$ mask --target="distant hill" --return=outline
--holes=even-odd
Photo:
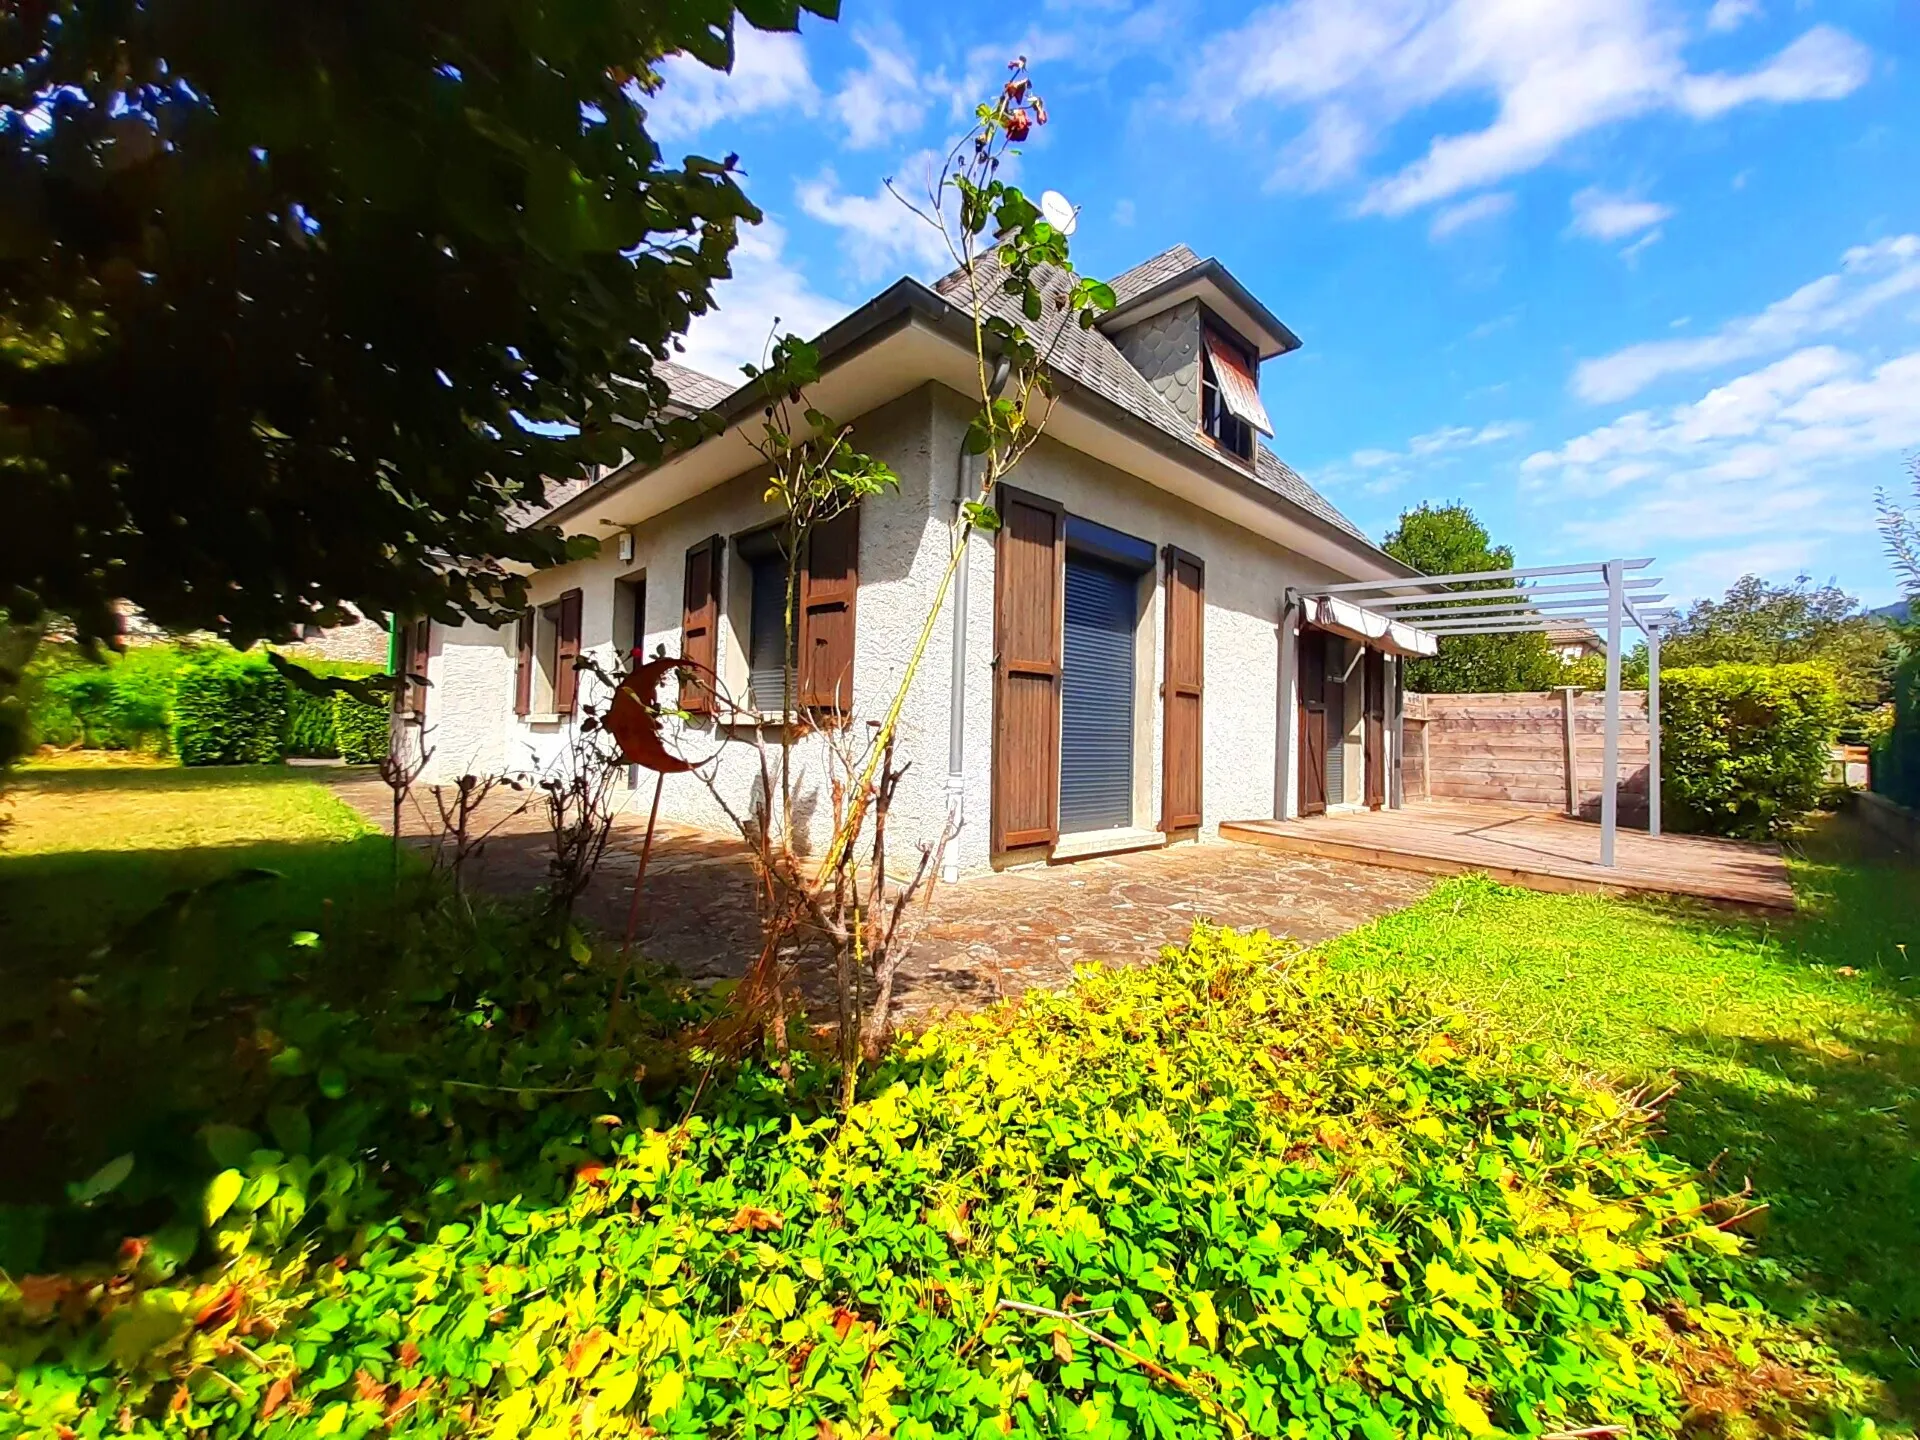
[[[1890,604],[1868,612],[1870,616],[1877,618],[1884,618],[1892,620],[1904,620],[1910,617],[1911,605],[1906,601],[1897,601]]]

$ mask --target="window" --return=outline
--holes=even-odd
[[[737,541],[739,552],[748,569],[747,624],[744,638],[747,657],[747,694],[749,707],[761,713],[780,714],[787,697],[787,669],[798,662],[798,624],[790,630],[786,622],[790,567],[778,531],[769,529],[748,533]]]
[[[582,592],[574,588],[552,602],[522,616],[516,628],[516,670],[515,711],[521,717],[569,716],[575,708],[579,680],[575,666],[579,655],[582,602]]]
[[[1202,430],[1223,448],[1242,458],[1251,458],[1253,451],[1252,426],[1232,412],[1223,393],[1213,353],[1214,345],[1210,343],[1203,355],[1202,393]],[[1216,338],[1209,334],[1210,342]]]
[[[613,606],[613,641],[620,669],[624,671],[640,663],[640,657],[634,653],[644,647],[646,638],[646,580],[644,572],[616,580],[614,587]]]

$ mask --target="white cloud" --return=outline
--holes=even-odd
[[[1907,234],[1852,248],[1843,255],[1839,269],[1808,283],[1758,314],[1736,318],[1709,335],[1638,343],[1606,356],[1580,362],[1572,378],[1572,391],[1583,400],[1598,402],[1624,400],[1660,378],[1673,374],[1705,370],[1792,348],[1808,340],[1848,328],[1891,301],[1920,291],[1920,234]]]
[[[912,211],[883,185],[867,196],[844,193],[832,169],[797,187],[797,198],[804,213],[847,233],[844,252],[856,277],[867,282],[903,269],[922,274],[944,272],[952,261],[940,231]],[[896,172],[896,188],[917,203],[923,199],[929,168],[937,162],[931,152],[922,152],[906,160]]]
[[[646,103],[649,130],[658,141],[677,141],[699,134],[723,118],[735,120],[754,114],[789,109],[811,116],[818,108],[819,97],[799,34],[767,32],[742,24],[736,31],[734,68],[729,72],[714,70],[684,54],[669,57],[661,65],[662,89]]]
[[[1568,542],[1612,550],[1645,549],[1651,536],[1682,547],[1694,543],[1735,542],[1774,557],[1764,568],[1782,572],[1809,564],[1816,546],[1835,536],[1865,536],[1873,527],[1870,490],[1857,471],[1920,443],[1920,349],[1872,365],[1831,346],[1806,347],[1716,388],[1691,404],[1628,413],[1555,449],[1533,453],[1521,464],[1525,487],[1537,502],[1554,506],[1561,536]],[[1688,583],[1705,584],[1705,571]]]
[[[684,354],[674,357],[688,366],[733,383],[741,382],[740,365],[763,362],[777,320],[779,331],[813,338],[847,313],[853,307],[815,291],[807,277],[785,254],[786,231],[770,218],[757,226],[743,229],[732,259],[733,276],[715,286],[715,308],[694,320],[686,336]]]
[[[1598,187],[1589,187],[1578,192],[1572,197],[1573,229],[1575,233],[1604,241],[1618,240],[1639,234],[1661,224],[1674,213],[1672,207],[1630,196],[1609,193]]]
[[[1758,17],[1763,11],[1757,0],[1715,0],[1706,20],[1707,29],[1712,32],[1721,33],[1732,31],[1750,19]]]
[[[1115,203],[1112,214],[1112,223],[1122,228],[1131,227],[1136,222],[1136,203],[1130,198],[1122,198]]]
[[[1402,449],[1364,448],[1351,453],[1344,465],[1331,466],[1319,476],[1321,482],[1333,487],[1358,480],[1367,494],[1383,494],[1429,474],[1433,467],[1452,464],[1456,453],[1513,439],[1525,432],[1525,424],[1515,421],[1497,421],[1480,426],[1456,425],[1442,426],[1410,438]]]
[[[841,122],[841,142],[848,149],[872,148],[909,136],[918,130],[936,104],[952,103],[958,93],[943,71],[922,75],[898,28],[890,25],[856,32],[854,38],[867,57],[864,68],[848,72],[830,105]]]
[[[1809,30],[1757,71],[1732,75],[1721,73],[1684,78],[1678,96],[1682,109],[1695,117],[1710,118],[1737,107],[1755,102],[1781,103],[1842,98],[1865,83],[1870,71],[1870,56],[1861,44],[1842,32],[1824,25]]]
[[[1430,238],[1437,240],[1445,238],[1463,228],[1495,218],[1508,212],[1513,208],[1514,198],[1509,192],[1494,192],[1479,195],[1449,206],[1437,213],[1429,228]]]
[[[1275,110],[1298,127],[1279,147],[1273,183],[1313,189],[1349,180],[1402,122],[1434,106],[1493,99],[1494,119],[1482,130],[1436,136],[1422,157],[1368,187],[1362,210],[1396,215],[1500,182],[1544,163],[1574,139],[1609,123],[1664,110],[1704,119],[1740,105],[1830,98],[1848,93],[1866,79],[1870,58],[1862,45],[1835,29],[1818,25],[1754,72],[1694,75],[1682,54],[1688,35],[1663,19],[1655,0],[1555,0],[1551,5],[1504,0],[1280,0],[1206,46],[1186,96],[1186,107],[1224,128],[1245,126],[1248,110]]]

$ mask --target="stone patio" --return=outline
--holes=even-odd
[[[936,888],[917,942],[897,981],[900,1011],[916,1017],[983,1005],[1032,987],[1065,985],[1078,962],[1137,963],[1184,939],[1195,919],[1270,930],[1308,942],[1323,940],[1418,899],[1433,883],[1428,877],[1340,860],[1278,853],[1249,845],[1212,841],[976,876]],[[736,977],[758,948],[749,853],[736,839],[662,825],[656,835],[636,937],[642,952],[698,982]],[[503,894],[530,890],[545,880],[548,840],[541,817],[531,811],[512,817],[496,805],[481,823],[499,827],[467,870],[471,882]],[[625,814],[617,823],[610,851],[582,905],[583,917],[609,935],[624,934],[645,817]],[[390,823],[391,795],[381,781],[362,774],[334,781],[337,794],[386,829]],[[403,833],[424,843],[436,830],[431,797],[420,797],[402,818]]]

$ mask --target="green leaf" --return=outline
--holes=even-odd
[[[647,1412],[649,1418],[657,1420],[667,1415],[680,1404],[685,1388],[684,1376],[679,1370],[672,1370],[652,1383],[648,1399]]]
[[[73,1203],[84,1206],[89,1205],[116,1189],[131,1175],[134,1167],[134,1156],[129,1152],[110,1160],[85,1181],[68,1186],[68,1194]]]
[[[226,1215],[240,1195],[246,1180],[239,1170],[230,1168],[215,1175],[205,1189],[202,1206],[202,1217],[204,1225],[210,1228]]]
[[[303,1108],[289,1105],[277,1105],[268,1110],[268,1127],[277,1145],[289,1155],[309,1155],[312,1140],[312,1128],[310,1119]]]
[[[241,1169],[248,1165],[254,1152],[260,1145],[260,1138],[255,1132],[240,1126],[222,1123],[211,1123],[202,1127],[199,1133],[208,1153],[215,1163],[228,1168]]]

